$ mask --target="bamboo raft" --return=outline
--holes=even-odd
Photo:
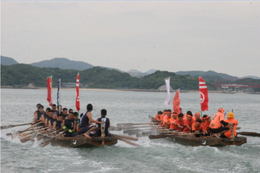
[[[33,141],[38,140],[36,141],[41,141],[41,146],[45,146],[49,144],[53,145],[54,146],[58,146],[76,148],[85,148],[92,147],[109,146],[114,145],[118,142],[118,138],[117,137],[112,135],[107,137],[98,137],[86,138],[86,137],[82,135],[78,135],[74,137],[64,137],[62,130],[51,130],[41,125],[39,126],[32,127],[30,128],[32,129],[19,132],[12,136],[16,136],[21,140],[19,141],[23,143],[29,141]]]
[[[239,146],[247,142],[247,138],[245,137],[235,137],[234,139],[220,138],[215,137],[211,136],[203,137],[197,137],[192,134],[186,134],[175,132],[174,133],[166,134],[153,135],[149,135],[149,138],[152,139],[165,138],[171,141],[182,144],[182,145],[199,146],[222,146],[235,145]]]
[[[108,137],[93,137],[90,139],[87,138],[82,135],[78,135],[80,136],[72,137],[62,137],[64,136],[57,137],[51,138],[53,137],[43,136],[43,142],[48,142],[53,146],[58,146],[76,148],[85,148],[92,147],[109,146],[114,145],[118,142],[117,138],[113,137],[114,136]],[[37,135],[40,136],[42,135]],[[102,143],[103,142],[105,143]]]

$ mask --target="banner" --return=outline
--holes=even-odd
[[[60,92],[61,84],[61,80],[59,77],[57,85],[57,106],[59,109],[60,102]],[[59,111],[61,110],[57,110]]]
[[[52,76],[48,77],[47,78],[47,101],[49,102],[49,106],[53,105],[52,104]]]
[[[177,113],[177,114],[181,113],[180,102],[180,90],[178,90],[180,89],[176,90],[175,95],[173,99],[173,111]]]
[[[166,78],[165,81],[166,90],[167,94],[165,100],[165,106],[170,106],[171,99],[170,92],[170,87],[171,89],[170,84],[170,77],[168,78]]]
[[[201,77],[198,78],[199,82],[199,87],[200,99],[201,111],[207,111],[208,109],[208,90],[205,80]]]
[[[80,80],[80,74],[78,73],[76,77],[76,101],[75,106],[76,104],[76,110],[79,111],[80,109],[80,99],[79,94]]]

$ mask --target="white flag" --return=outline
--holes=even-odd
[[[170,106],[171,99],[170,92],[170,77],[165,79],[165,83],[167,94],[165,100],[165,106]]]

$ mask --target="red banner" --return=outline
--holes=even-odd
[[[178,90],[180,89],[176,90],[175,95],[173,99],[173,111],[177,113],[177,114],[181,113],[180,104],[180,90]]]
[[[48,100],[50,107],[52,104],[52,76],[48,77],[47,78],[47,102]]]
[[[80,101],[79,94],[80,80],[80,74],[78,73],[76,77],[76,101],[75,106],[76,104],[76,110],[79,111],[80,109]]]
[[[201,77],[198,78],[199,82],[199,89],[200,97],[201,111],[207,111],[208,109],[208,90],[205,80]]]

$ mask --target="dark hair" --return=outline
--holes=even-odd
[[[191,111],[187,111],[187,114],[193,116],[192,112]]]
[[[40,108],[44,109],[44,107],[45,106],[41,105],[37,108],[40,109]]]
[[[35,106],[38,108],[41,106],[43,106],[39,103]]]
[[[203,118],[207,118],[209,116],[205,114],[204,113]]]
[[[63,108],[63,111],[68,110],[67,108]]]
[[[162,114],[162,111],[158,111],[158,114]]]
[[[46,108],[46,112],[51,112],[51,108],[47,107],[49,108]]]
[[[78,115],[78,112],[74,112],[73,115],[77,117],[78,117],[79,113]]]
[[[183,117],[184,115],[185,114],[181,113],[177,116],[179,117]]]
[[[104,117],[107,115],[107,110],[106,109],[102,109],[101,112],[101,116]]]
[[[198,119],[195,121],[201,123],[203,121],[200,119]]]
[[[87,107],[87,110],[88,112],[93,110],[93,105],[91,104],[89,104],[85,107]]]
[[[56,108],[56,104],[52,104],[51,106],[55,106]]]
[[[69,109],[69,113],[73,113],[73,109]]]

